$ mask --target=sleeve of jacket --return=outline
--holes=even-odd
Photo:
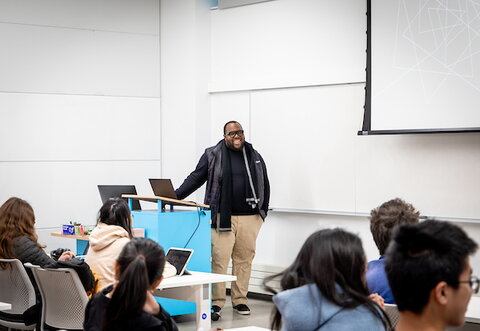
[[[265,163],[262,157],[260,156],[264,171],[264,202],[262,208],[266,216],[268,213],[269,204],[270,194],[270,186],[267,172],[267,168]]]
[[[208,162],[206,153],[204,153],[200,159],[195,169],[184,181],[180,187],[176,190],[177,198],[181,201],[195,191],[205,183],[208,177]]]
[[[44,250],[39,247],[36,242],[27,237],[22,236],[14,239],[13,242],[13,246],[14,252],[17,258],[23,263],[30,263],[34,265],[38,265],[43,268],[47,268],[56,267],[57,263],[44,252]]]

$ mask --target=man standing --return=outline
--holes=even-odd
[[[205,204],[210,205],[212,224],[211,234],[212,238],[212,273],[226,274],[229,261],[232,257],[233,273],[237,278],[237,282],[232,282],[231,291],[232,306],[237,313],[244,315],[250,314],[250,310],[247,305],[247,296],[252,262],[255,255],[256,239],[267,213],[268,209],[270,190],[265,163],[259,153],[254,149],[250,143],[245,142],[243,127],[237,121],[229,121],[224,126],[224,138],[214,146],[206,149],[195,169],[176,191],[177,197],[183,199],[195,191],[206,182]],[[217,321],[220,317],[220,312],[226,301],[226,290],[225,283],[212,285],[212,320]]]

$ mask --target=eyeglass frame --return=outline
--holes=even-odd
[[[241,130],[231,131],[224,134],[227,136],[231,137],[235,137],[236,135],[241,136],[245,135],[244,134],[244,130],[243,129]]]
[[[458,281],[458,283],[465,283],[469,284],[469,285],[472,290],[473,294],[478,294],[480,287],[480,279],[476,276],[471,275],[469,280]]]

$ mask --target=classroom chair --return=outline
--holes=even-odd
[[[5,269],[0,268],[0,302],[11,303],[11,310],[0,311],[0,325],[10,328],[25,330],[34,330],[37,321],[29,322],[33,324],[26,325],[26,322],[23,313],[36,304],[36,296],[34,287],[22,263],[17,259],[0,259],[0,263],[4,264]]]
[[[395,328],[398,322],[399,318],[399,312],[396,304],[385,304],[385,311],[389,318],[391,322],[393,330]]]
[[[32,269],[37,284],[39,288],[43,303],[41,323],[42,329],[50,327],[67,330],[82,330],[86,306],[88,301],[88,298],[83,286],[75,270],[69,268],[47,269],[38,267]]]

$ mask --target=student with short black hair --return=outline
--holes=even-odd
[[[471,295],[478,292],[479,282],[478,278],[472,275],[469,257],[477,250],[477,244],[459,227],[450,223],[441,221],[428,220],[416,225],[404,225],[397,230],[386,254],[386,273],[400,313],[397,331],[416,330],[432,330],[441,331],[450,326],[461,326],[464,322],[464,317]]]
[[[178,331],[176,324],[171,317],[156,301],[152,293],[156,289],[163,279],[162,275],[166,260],[163,248],[149,238],[134,238],[125,245],[116,261],[115,270],[117,282],[95,295],[86,308],[84,330],[91,331],[106,331],[141,330]]]
[[[376,245],[379,251],[380,257],[378,260],[373,260],[369,262],[366,274],[366,280],[370,293],[376,293],[382,297],[387,304],[396,304],[389,286],[385,271],[384,261],[384,256],[390,240],[393,230],[398,226],[404,224],[415,224],[419,222],[420,213],[410,204],[399,198],[396,198],[384,203],[371,211],[370,222],[370,229]]]
[[[390,321],[381,308],[383,301],[376,295],[369,295],[365,282],[366,257],[359,237],[342,229],[325,229],[313,233],[305,242],[293,263],[285,271],[267,278],[265,284],[280,276],[280,284],[283,291],[277,294],[275,290],[266,285],[267,290],[275,294],[273,300],[275,304],[273,320],[271,326],[272,330],[316,330],[320,329],[326,331],[389,330],[391,326]]]

